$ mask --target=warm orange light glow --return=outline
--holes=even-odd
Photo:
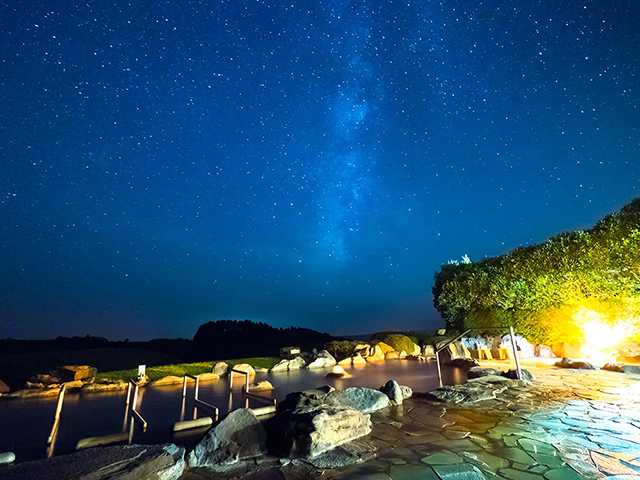
[[[621,343],[629,340],[632,335],[637,331],[632,318],[626,320],[618,319],[616,322],[608,321],[604,314],[580,306],[573,315],[574,322],[581,328],[584,335],[585,341],[583,352],[588,359],[606,362],[610,362],[615,361],[618,353],[616,347]]]

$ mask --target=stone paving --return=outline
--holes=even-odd
[[[332,461],[325,459],[313,466],[297,460],[266,460],[226,478],[248,478],[252,480],[292,480],[306,478],[369,480],[408,480],[419,479],[465,480],[489,478],[524,480],[552,480],[595,479],[640,480],[640,376],[603,371],[566,370],[546,365],[524,364],[536,379],[532,382],[508,381],[508,387],[494,398],[465,405],[447,405],[418,397],[406,400],[404,405],[373,414],[374,428],[370,435],[345,445],[337,455],[348,455],[355,464],[346,467],[329,468]],[[505,364],[483,362],[483,366],[511,368]]]

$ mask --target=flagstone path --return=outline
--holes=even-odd
[[[552,366],[531,364],[524,366],[536,377],[532,383],[514,382],[494,399],[484,400],[465,406],[447,405],[415,397],[385,413],[373,413],[374,429],[370,435],[344,446],[344,450],[360,463],[340,468],[320,468],[295,460],[285,460],[276,465],[267,460],[237,476],[254,480],[295,480],[304,478],[342,480],[472,480],[479,479],[554,480],[593,479],[640,480],[640,376],[604,371],[588,371],[561,369]],[[484,362],[483,365],[510,368],[504,364]]]

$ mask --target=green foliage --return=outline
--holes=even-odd
[[[394,334],[395,335],[390,335],[385,338],[384,343],[391,347],[394,350],[398,352],[404,351],[409,354],[413,354],[414,346],[414,342],[408,337],[404,335]]]
[[[339,359],[342,359],[350,356],[354,353],[356,342],[346,340],[336,341],[330,342],[330,345],[326,345],[330,353],[335,357]]]
[[[606,309],[613,305],[631,315],[640,313],[640,199],[636,199],[616,213],[607,216],[589,230],[562,233],[541,244],[517,248],[507,254],[467,264],[454,264],[442,265],[441,270],[435,274],[433,292],[435,306],[448,323],[448,329],[460,331],[464,328],[485,329],[510,325],[531,341],[550,342],[558,338],[558,333],[565,327],[560,325],[571,309],[588,302]]]

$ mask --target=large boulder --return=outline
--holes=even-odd
[[[286,371],[288,371],[290,362],[288,359],[284,359],[269,369],[273,372]]]
[[[2,381],[0,379],[0,395],[6,393],[8,393],[10,390],[8,386]]]
[[[366,363],[366,359],[362,356],[360,354],[356,354],[353,358],[352,356],[352,365],[365,365]]]
[[[169,375],[161,378],[150,383],[153,387],[159,386],[176,385],[183,384],[184,380],[184,377],[181,377]],[[192,381],[192,379],[188,378],[188,381]]]
[[[422,355],[429,357],[434,357],[435,355],[435,350],[433,345],[427,344],[428,345],[423,345],[422,350]]]
[[[68,382],[92,378],[95,378],[97,374],[97,368],[86,365],[66,365],[68,366],[58,367],[57,369],[50,372],[50,376],[60,379],[60,382]]]
[[[228,372],[229,367],[227,363],[225,362],[217,362],[213,367],[212,372],[220,376],[226,375]]]
[[[289,361],[288,369],[291,370],[295,370],[300,369],[306,366],[307,362],[306,361],[303,357],[299,356],[294,358]]]
[[[293,456],[314,457],[333,449],[338,446],[360,437],[367,435],[371,432],[371,424],[370,415],[349,407],[334,405],[323,405],[312,407],[304,407],[294,410],[281,411],[267,422],[268,440],[269,451],[280,456]]]
[[[369,354],[366,358],[366,362],[377,362],[385,360],[385,354],[390,351],[393,351],[393,349],[387,345],[381,342],[370,348]],[[387,347],[386,349],[383,347]]]
[[[497,394],[501,393],[508,388],[508,384],[513,381],[500,376],[491,376],[480,377],[462,385],[445,386],[429,392],[426,397],[436,400],[448,403],[459,404],[468,404],[483,400],[492,399],[496,398]]]
[[[469,369],[467,376],[468,379],[472,379],[492,375],[502,375],[503,371],[499,369],[495,368],[487,367],[481,367],[477,366]]]
[[[408,337],[404,335],[398,334],[394,334],[386,336],[383,342],[391,347],[397,352],[405,351],[409,355],[420,355],[421,351],[420,347]]]
[[[528,342],[525,338],[520,336],[514,335],[515,342],[516,346],[516,350],[520,358],[531,358],[535,356],[535,349],[533,345]],[[512,349],[511,336],[509,335],[504,335],[502,338],[502,346],[505,348]]]
[[[236,409],[230,413],[207,432],[202,440],[188,455],[188,463],[190,467],[222,468],[238,461],[260,456],[266,453],[266,445],[267,437],[265,429],[251,410],[251,409]]]
[[[398,383],[394,380],[389,380],[386,384],[380,387],[380,391],[389,397],[389,399],[392,405],[401,405],[403,402],[403,393]]]
[[[3,480],[22,480],[29,479],[48,480],[71,479],[142,479],[175,480],[181,477],[185,466],[184,458],[185,452],[184,448],[171,444],[165,445],[133,445],[102,447],[98,447],[80,451],[75,453],[3,467],[1,475]]]
[[[585,355],[581,346],[576,344],[571,344],[564,342],[559,342],[551,345],[554,356],[562,358],[566,357],[571,358],[584,358]]]
[[[555,363],[555,367],[556,366],[563,368],[578,369],[593,370],[597,370],[598,368],[588,362],[580,361],[575,361],[567,357],[563,357],[561,361]]]
[[[380,391],[363,387],[351,387],[342,391],[325,388],[289,393],[286,398],[278,404],[277,411],[294,410],[310,407],[315,407],[326,405],[346,406],[367,413],[379,410],[390,405],[389,397]]]
[[[336,362],[335,358],[326,350],[322,350],[317,353],[312,361],[306,367],[310,369],[319,368],[326,368],[334,366]]]
[[[373,412],[389,406],[390,402],[389,397],[380,391],[364,387],[351,387],[341,391],[337,390],[329,393],[325,399],[325,403],[331,405],[346,406],[367,413]]]
[[[450,340],[444,339],[436,342],[435,347],[436,350],[442,349],[439,353],[439,359],[442,364],[450,364],[453,360],[460,359],[471,358],[470,352],[464,344],[460,341],[456,341],[451,343],[445,348],[443,348],[447,343]]]
[[[555,356],[551,347],[548,346],[543,344],[536,344],[534,347],[534,352],[536,357],[545,358],[554,358]]]

